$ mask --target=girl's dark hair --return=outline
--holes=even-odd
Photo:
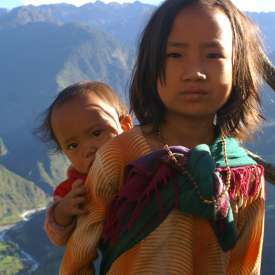
[[[117,95],[110,86],[104,83],[96,81],[82,81],[69,86],[62,90],[56,97],[52,103],[45,111],[42,115],[42,121],[39,127],[34,130],[34,134],[40,138],[43,142],[47,142],[53,144],[55,151],[61,151],[61,148],[55,135],[52,126],[51,120],[53,109],[66,103],[67,102],[87,93],[94,93],[100,98],[111,106],[115,108],[119,118],[120,118],[128,114],[127,106],[123,103],[121,101]]]
[[[157,88],[157,80],[165,81],[165,60],[167,40],[176,16],[184,8],[191,5],[200,5],[209,9],[218,8],[223,11],[230,20],[233,33],[233,84],[231,94],[229,99],[226,103],[218,112],[218,122],[225,135],[235,137],[242,140],[247,139],[251,133],[257,128],[262,118],[261,106],[258,91],[263,75],[263,59],[264,53],[258,30],[248,17],[241,12],[228,0],[166,0],[152,15],[143,32],[141,37],[138,54],[135,66],[132,73],[132,77],[130,85],[130,110],[134,112],[141,125],[153,124],[153,131],[157,129],[164,118],[165,112],[165,108],[158,95]]]

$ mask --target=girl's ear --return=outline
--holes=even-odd
[[[121,127],[122,128],[124,132],[126,132],[133,127],[132,119],[130,115],[121,115],[119,119]]]

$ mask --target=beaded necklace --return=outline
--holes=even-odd
[[[229,168],[226,150],[226,144],[225,139],[223,133],[221,136],[221,140],[224,159],[225,165],[226,177],[224,186],[223,190],[215,199],[214,195],[211,200],[207,199],[201,194],[200,189],[198,185],[191,174],[190,173],[179,160],[179,156],[171,151],[160,131],[159,127],[157,131],[157,136],[162,144],[164,149],[167,153],[169,158],[180,172],[182,175],[186,175],[190,181],[193,186],[194,189],[198,196],[199,196],[200,200],[206,204],[217,204],[217,201],[227,193],[230,187],[231,175],[230,166]]]

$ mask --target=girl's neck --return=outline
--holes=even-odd
[[[209,144],[213,142],[215,134],[215,127],[213,124],[213,118],[202,118],[186,117],[179,120],[175,119],[169,119],[167,116],[165,120],[160,126],[160,134],[164,142],[171,146],[172,145],[180,145],[184,146],[188,148],[192,148],[197,145],[202,143]]]

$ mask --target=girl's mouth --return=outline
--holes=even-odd
[[[189,90],[184,90],[184,91],[180,93],[180,96],[184,97],[186,99],[191,100],[195,100],[203,98],[206,96],[207,96],[207,92],[206,92],[202,90],[197,89],[195,90],[191,89]]]

